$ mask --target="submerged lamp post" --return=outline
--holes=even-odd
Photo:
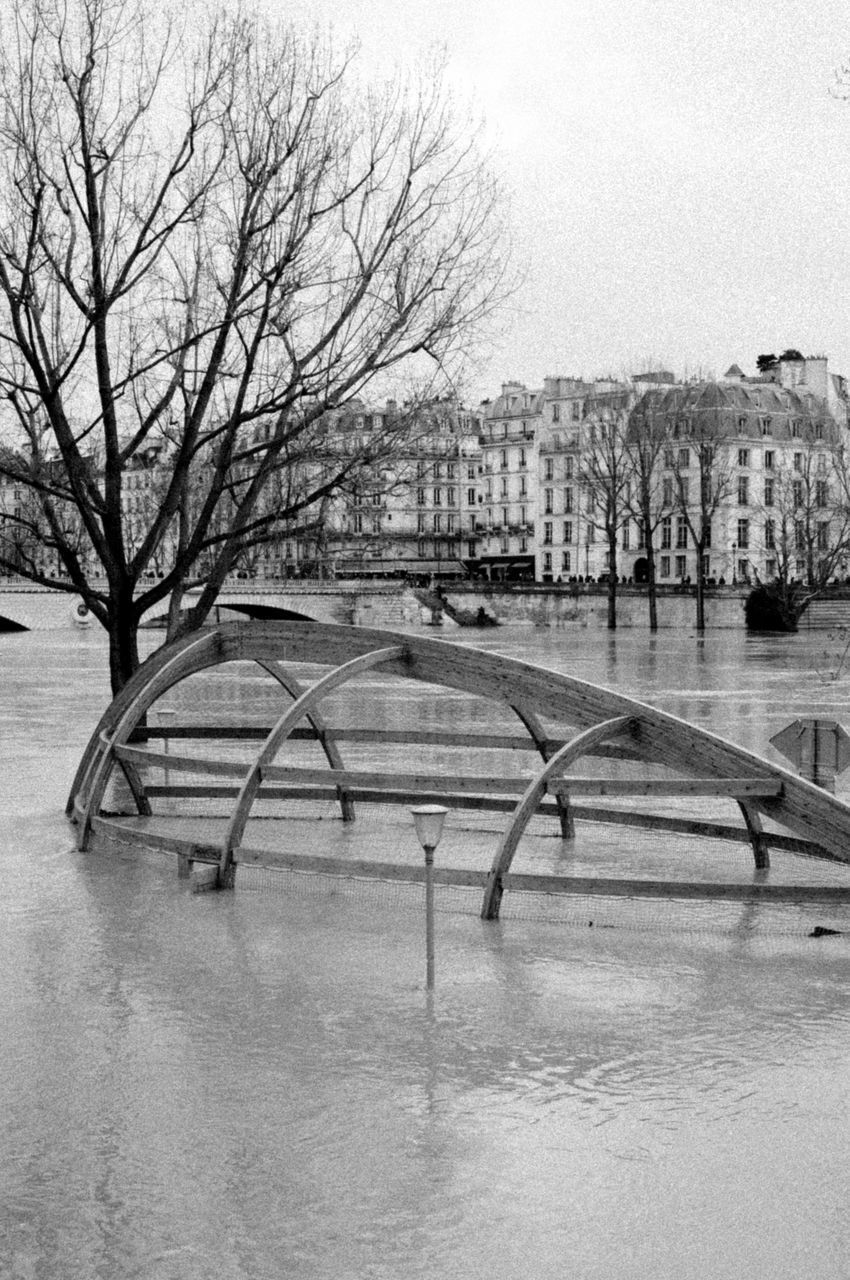
[[[425,896],[426,918],[426,987],[431,990],[434,985],[434,898],[433,861],[434,851],[440,840],[444,820],[448,810],[441,805],[420,805],[411,809],[414,820],[417,836],[425,854]]]

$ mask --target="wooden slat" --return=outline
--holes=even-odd
[[[462,749],[537,752],[538,747],[531,738],[508,735],[423,731],[415,728],[396,730],[349,727],[340,728],[328,726],[328,731],[332,733],[336,741],[386,745],[403,744],[448,747]],[[187,725],[162,727],[137,727],[132,734],[129,741],[137,743],[153,740],[187,739],[191,740],[250,741],[266,740],[272,726],[225,726]],[[627,745],[605,744],[587,752],[588,756],[629,760],[642,760],[640,753]],[[290,735],[288,739],[316,741],[317,734],[310,728],[298,726]],[[552,754],[564,746],[567,739],[548,737],[541,744]]]
[[[850,903],[850,886],[776,885],[766,881],[716,883],[662,880],[633,880],[621,878],[561,876],[519,873],[507,873],[504,886],[509,890],[556,896],[591,896],[680,900],[805,902]],[[234,862],[238,865],[395,882],[422,883],[426,871],[421,863],[401,864],[326,856],[292,854],[282,851],[242,846],[234,851]],[[169,837],[150,825],[96,817],[92,822],[92,830],[109,838],[126,839],[129,835],[148,846],[173,855],[186,856],[197,862],[212,864],[218,860],[218,851],[212,845],[202,845],[187,838]],[[437,866],[434,870],[435,883],[447,886],[483,888],[487,878],[485,872],[472,869]]]
[[[313,767],[266,765],[261,772],[264,781],[411,792],[420,789],[438,792],[444,789],[463,794],[522,794],[528,786],[528,778],[500,778],[489,775],[440,775]],[[697,779],[684,777],[664,779],[612,779],[584,777],[549,780],[546,791],[551,795],[565,794],[634,797],[707,797],[778,796],[783,786],[779,780],[766,778]],[[244,777],[249,766],[245,764],[179,756],[130,746],[119,747],[114,750],[118,758],[140,765],[228,777]]]

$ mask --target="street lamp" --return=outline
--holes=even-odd
[[[425,855],[425,897],[426,919],[426,986],[429,990],[434,988],[434,900],[433,855],[441,837],[444,820],[448,809],[439,805],[420,805],[411,809],[415,825],[416,833]]]

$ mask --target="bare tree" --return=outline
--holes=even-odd
[[[613,393],[604,393],[589,399],[586,404],[586,436],[582,462],[581,483],[585,493],[586,521],[604,535],[608,549],[607,600],[607,625],[609,630],[616,630],[616,616],[618,553],[617,541],[624,517],[628,515],[631,485],[633,477],[628,445],[628,391],[620,390]]]
[[[846,448],[836,440],[813,446],[809,441],[791,454],[793,464],[766,477],[758,509],[762,522],[761,540],[764,560],[772,565],[772,572],[761,585],[767,594],[764,604],[776,609],[783,625],[793,628],[810,602],[821,595],[836,575],[846,574],[847,560],[850,553],[850,472]]]
[[[437,388],[449,383],[504,288],[504,237],[497,188],[483,166],[467,126],[452,115],[438,68],[415,85],[363,86],[355,81],[352,57],[246,14],[213,16],[192,47],[164,20],[122,0],[15,0],[0,36],[0,384],[8,409],[13,479],[36,497],[40,534],[54,545],[62,577],[48,580],[33,559],[25,570],[31,578],[80,594],[109,633],[112,687],[119,689],[138,664],[137,627],[150,606],[170,600],[171,636],[201,624],[240,554],[287,514],[265,500],[271,478],[298,457],[321,456],[322,466],[304,469],[311,485],[293,499],[293,516],[317,501],[364,461],[369,465],[396,442],[394,430],[374,433],[335,463],[324,448],[326,412],[394,370]],[[139,453],[152,445],[168,447],[168,481],[145,526],[129,528],[123,490]],[[60,512],[77,512],[86,550],[66,536]],[[145,579],[166,544],[164,577]],[[191,610],[180,608],[187,589],[202,587]]]
[[[728,451],[717,437],[710,418],[696,414],[687,435],[673,452],[673,481],[676,507],[690,536],[696,555],[696,630],[700,632],[705,630],[705,558],[711,545],[713,521],[718,512],[724,507],[733,491],[734,475]]]
[[[649,620],[650,630],[655,631],[658,627],[657,602],[657,579],[655,549],[655,534],[662,521],[671,511],[672,494],[666,502],[661,470],[666,448],[669,447],[666,418],[657,412],[660,396],[658,392],[650,391],[645,393],[634,407],[630,416],[626,438],[626,448],[633,479],[628,498],[629,511],[639,527],[646,558]]]

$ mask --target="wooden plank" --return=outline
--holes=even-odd
[[[850,886],[825,886],[772,884],[768,879],[749,882],[704,882],[548,875],[509,872],[505,877],[504,888],[516,892],[531,892],[540,894],[618,897],[646,897],[672,900],[688,898],[708,900],[850,903]],[[234,863],[257,867],[401,882],[422,883],[425,876],[424,863],[400,864],[329,856],[305,855],[242,845],[234,854]],[[199,865],[217,866],[219,852],[216,846],[198,844],[190,839],[170,836],[145,820],[95,818],[92,832],[125,841],[130,840],[172,855],[186,855]],[[433,869],[437,884],[483,888],[488,878],[485,872],[473,869],[438,866]]]
[[[581,757],[587,748],[600,742],[627,735],[634,727],[631,717],[618,716],[585,730],[551,757],[529,785],[500,840],[491,865],[481,913],[483,919],[497,919],[503,888],[504,876],[509,870],[522,834],[538,806],[550,779],[574,760]]]
[[[366,674],[380,666],[387,666],[404,657],[406,649],[402,643],[372,649],[334,668],[302,694],[280,718],[268,736],[243,782],[221,845],[220,884],[225,888],[229,882],[229,871],[234,849],[239,846],[250,811],[262,780],[262,770],[270,764],[290,732],[325,696],[346,684],[356,676]]]

